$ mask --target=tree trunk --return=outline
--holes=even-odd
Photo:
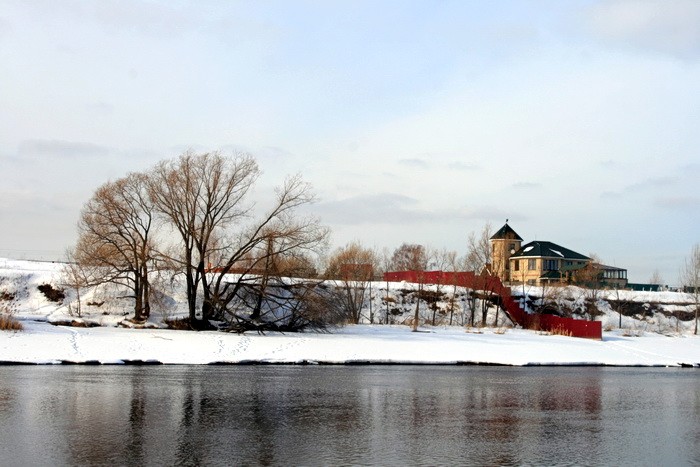
[[[148,279],[148,266],[144,263],[143,267],[142,282],[143,298],[142,302],[143,310],[142,316],[143,314],[144,319],[148,319],[150,316],[150,283]]]
[[[470,297],[470,326],[474,327],[475,323],[475,312],[476,298],[474,297]]]
[[[193,278],[189,270],[186,275],[186,280],[187,298],[189,317],[191,325],[195,326],[194,325],[196,321],[196,289]]]
[[[80,287],[76,287],[77,305],[77,313],[79,318],[82,317],[81,302]]]
[[[370,279],[369,286],[369,316],[370,324],[374,324],[373,321],[374,321],[374,317],[372,305],[372,283]]]
[[[386,281],[386,307],[385,324],[389,324],[389,313],[390,315],[389,306],[389,283],[390,282]]]
[[[419,283],[417,296],[416,299],[416,306],[414,316],[414,321],[412,330],[415,332],[418,328],[419,318],[419,314],[420,296],[422,288],[420,283]]]
[[[135,302],[134,303],[134,318],[137,322],[143,319],[142,314],[143,309],[142,298],[142,284],[140,280],[140,276],[139,271],[134,271],[134,282],[133,289]]]
[[[200,259],[199,264],[198,262],[196,273],[202,283],[203,298],[202,301],[202,316],[203,320],[215,319],[215,310],[212,301],[212,296],[209,285],[207,276],[206,275],[207,271],[204,263],[204,259]]]

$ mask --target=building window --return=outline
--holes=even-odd
[[[548,271],[557,270],[558,270],[558,261],[553,259],[548,259],[543,261],[543,269]]]
[[[519,271],[520,270],[519,263],[520,265],[520,261],[519,260],[515,260],[514,263],[514,269],[515,271]]]
[[[528,270],[536,270],[536,259],[532,258],[534,259],[528,259]]]

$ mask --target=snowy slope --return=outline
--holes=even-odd
[[[516,365],[567,364],[676,366],[681,365],[700,365],[700,338],[688,334],[689,322],[678,333],[671,322],[661,326],[659,315],[641,320],[625,316],[623,328],[605,332],[603,341],[585,340],[505,327],[507,320],[502,314],[497,327],[475,328],[462,326],[464,300],[452,316],[454,326],[446,326],[450,314],[444,312],[444,304],[437,303],[438,312],[424,307],[421,311],[424,322],[430,323],[433,316],[438,317],[440,326],[422,326],[422,332],[413,333],[406,325],[355,325],[336,329],[329,333],[270,334],[262,335],[251,333],[240,335],[222,332],[199,332],[158,329],[124,329],[113,326],[131,312],[128,301],[114,298],[110,290],[90,290],[83,294],[83,318],[75,316],[75,297],[66,289],[67,298],[61,303],[50,302],[36,289],[40,284],[50,283],[58,287],[61,281],[59,264],[4,260],[0,258],[0,292],[7,292],[13,298],[0,304],[25,326],[22,332],[0,332],[0,361],[30,363],[88,362],[119,363],[134,361],[154,361],[173,364],[241,363],[246,362],[285,363],[411,363],[434,364],[475,363]],[[412,315],[411,284],[390,283],[388,292],[393,301],[387,302],[387,283],[375,283],[373,291],[373,312],[378,319],[389,306],[402,310],[389,316],[397,324]],[[168,296],[152,319],[154,326],[162,325],[162,317],[182,313],[184,297],[175,281]],[[663,292],[661,296],[630,292],[629,300],[640,300],[646,303],[659,298],[675,304],[684,297]],[[87,320],[100,323],[103,327],[83,328],[50,325],[49,321],[63,319]],[[617,326],[618,314],[608,309],[602,317]],[[495,319],[495,308],[489,310],[489,324]],[[106,302],[99,306],[86,306],[88,302]]]

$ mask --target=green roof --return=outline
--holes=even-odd
[[[589,261],[590,258],[579,253],[573,251],[551,242],[545,241],[533,241],[523,246],[511,256],[511,258],[524,257],[542,257],[572,260],[580,260]]]

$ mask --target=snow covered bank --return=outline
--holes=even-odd
[[[514,329],[471,332],[460,327],[426,328],[424,332],[412,333],[407,326],[365,325],[349,326],[330,333],[271,334],[263,335],[249,333],[242,335],[218,332],[200,332],[153,329],[81,328],[54,326],[47,323],[25,320],[25,332],[0,332],[0,362],[49,364],[66,362],[81,363],[101,363],[158,362],[166,364],[255,363],[291,364],[296,363],[453,364],[468,363],[514,365],[539,365],[700,366],[700,337],[670,337],[649,333],[636,337],[627,337],[606,332],[603,341],[586,340],[554,335],[544,335],[531,331]]]
[[[25,326],[22,332],[0,331],[0,361],[23,363],[116,363],[152,361],[169,364],[249,363],[363,363],[442,364],[471,363],[517,365],[580,365],[661,366],[700,365],[700,338],[690,335],[692,321],[680,321],[659,311],[664,306],[680,306],[681,295],[625,292],[625,300],[640,302],[649,314],[623,317],[623,329],[617,329],[619,316],[610,306],[600,307],[605,331],[603,341],[592,341],[510,328],[508,318],[494,306],[478,301],[471,313],[481,316],[485,311],[487,324],[497,323],[498,328],[474,332],[464,327],[470,314],[466,291],[447,287],[429,289],[444,298],[432,304],[420,303],[421,323],[441,324],[423,328],[428,332],[412,333],[407,323],[412,319],[416,305],[414,285],[403,283],[376,283],[362,316],[376,315],[374,319],[396,325],[359,325],[336,329],[329,333],[275,334],[259,335],[255,333],[240,335],[221,332],[200,332],[159,329],[123,329],[115,326],[133,313],[131,303],[106,287],[87,290],[82,295],[82,316],[77,316],[76,297],[67,289],[64,301],[53,302],[37,289],[44,284],[61,287],[61,264],[0,259],[0,311],[19,320]],[[164,318],[186,315],[184,290],[176,281],[161,290],[161,298],[148,324],[154,328],[163,327]],[[61,322],[83,320],[103,327],[85,328],[54,326],[46,321]],[[537,289],[527,289],[526,294],[537,294]],[[666,303],[648,306],[662,300]]]

